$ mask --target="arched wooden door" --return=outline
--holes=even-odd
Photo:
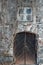
[[[37,43],[36,34],[28,32],[20,32],[18,33],[17,33],[15,38],[14,45],[14,53],[16,60],[15,64],[26,64],[24,65],[29,64],[36,64],[37,62]]]

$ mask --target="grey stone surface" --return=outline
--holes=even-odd
[[[36,1],[35,0],[0,0],[0,55],[3,54],[2,56],[0,56],[0,60],[2,62],[2,59],[3,61],[7,61],[8,59],[9,58],[9,62],[11,60],[12,61],[12,58],[13,58],[13,51],[10,50],[13,49],[13,35],[16,31],[15,31],[17,29],[17,26],[18,26],[18,21],[17,21],[17,12],[19,7],[27,6],[28,7],[28,6],[31,6],[31,7],[33,6],[33,8],[36,7],[36,12],[35,12],[36,15],[35,16],[36,16],[36,20],[33,20],[36,21],[36,24],[37,26],[35,27],[35,25],[33,25],[33,29],[34,27],[37,28],[37,32],[39,34],[39,36],[43,42],[43,0],[36,0]],[[43,51],[43,48],[42,45],[40,45],[41,44],[41,42],[39,43],[38,54],[39,55],[38,60],[39,63],[41,63],[40,56],[41,54],[40,54],[42,51],[40,50],[39,49],[42,48]],[[9,54],[10,56],[8,58],[7,57],[3,57],[4,54]],[[20,31],[22,30],[19,27]],[[33,12],[33,15],[34,15],[34,12]],[[23,24],[20,22],[20,24]],[[10,56],[12,56],[12,58]],[[5,58],[7,58],[6,60]],[[3,60],[4,58],[5,60]],[[34,3],[34,6],[33,6]],[[32,1],[34,1],[32,2]],[[34,18],[34,17],[33,18]],[[35,30],[34,30],[35,31]],[[43,53],[42,54],[43,54]],[[42,55],[43,56],[43,55]],[[10,57],[10,58],[9,58]],[[43,60],[42,61],[43,61]]]

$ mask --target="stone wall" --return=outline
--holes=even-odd
[[[37,28],[37,32],[39,35],[39,41],[38,46],[39,44],[38,49],[38,62],[39,64],[43,64],[43,0],[36,0],[36,16]]]
[[[14,41],[13,39],[14,39],[15,33],[16,33],[17,27],[18,26],[18,21],[17,21],[17,11],[18,11],[18,8],[20,6],[21,8],[22,6],[31,6],[32,7],[33,4],[34,4],[34,7],[36,8],[36,12],[35,13],[36,18],[34,17],[34,21],[36,21],[37,24],[36,24],[37,25],[36,28],[37,28],[37,32],[39,34],[39,37],[42,40],[42,42],[39,43],[39,46],[38,49],[40,49],[38,54],[39,54],[38,56],[39,56],[38,58],[38,63],[41,63],[43,60],[41,61],[41,59],[40,56],[42,56],[43,57],[42,55],[43,53],[41,55],[39,53],[41,53],[41,50],[43,51],[43,46],[42,45],[40,45],[40,43],[43,43],[43,0],[37,0],[35,1],[35,0],[0,0],[0,57],[1,57],[0,60],[2,62],[3,59],[4,61],[7,61],[9,59],[10,56],[11,59],[10,59],[12,61],[13,60],[13,41]],[[4,57],[6,55],[7,57],[9,58],[6,60],[6,58]],[[6,63],[4,65],[6,65]],[[2,61],[1,58],[2,58]],[[35,2],[33,3],[33,2]],[[40,47],[40,46],[42,46]],[[9,57],[8,57],[9,56]],[[4,59],[5,59],[5,60]]]

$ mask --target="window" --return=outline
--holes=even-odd
[[[23,8],[19,8],[17,16],[17,20],[20,21],[27,21],[31,22],[32,20],[32,8],[28,7],[23,7],[25,8],[21,7]]]
[[[23,11],[25,10],[21,9],[19,10],[19,14],[23,14]]]
[[[31,16],[29,15],[27,15],[26,19],[29,20],[31,19]]]
[[[27,14],[31,14],[31,9],[27,9],[26,12]]]

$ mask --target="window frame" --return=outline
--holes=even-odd
[[[32,7],[19,7],[18,9],[17,16],[17,20],[20,21],[24,21],[29,22],[27,21],[31,22],[32,21],[32,15],[33,11],[32,13]],[[26,13],[26,11],[23,13],[19,14],[20,9],[26,9],[24,10],[31,9],[31,13],[29,14]],[[23,20],[20,19],[22,16],[27,17],[28,15],[31,16],[31,19],[30,20],[26,20],[27,18]]]

